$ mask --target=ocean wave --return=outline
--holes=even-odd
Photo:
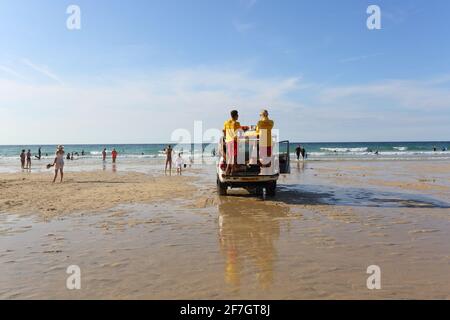
[[[333,148],[321,148],[319,149],[325,151],[329,152],[338,153],[359,152],[368,152],[368,148],[367,147],[349,148],[344,148],[337,147]]]
[[[400,151],[404,151],[408,150],[408,147],[398,146],[400,147],[393,147],[393,149]]]

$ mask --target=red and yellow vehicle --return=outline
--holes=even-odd
[[[260,137],[251,131],[247,131],[246,133],[236,138],[235,145],[237,152],[234,161],[234,169],[230,174],[226,174],[227,162],[226,156],[227,152],[224,137],[219,143],[219,156],[216,167],[217,175],[217,190],[220,195],[226,195],[229,188],[244,188],[251,192],[255,190],[257,194],[264,194],[270,196],[275,196],[277,181],[280,174],[285,174],[290,173],[289,141],[282,141],[278,142],[274,138],[269,152],[266,147],[260,147]]]

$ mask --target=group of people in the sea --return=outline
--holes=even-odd
[[[81,153],[77,152],[69,152],[65,156],[64,146],[58,145],[56,149],[54,161],[46,166],[48,170],[52,167],[55,167],[55,173],[54,177],[53,182],[55,182],[59,172],[60,174],[60,183],[63,179],[64,160],[74,160],[74,156],[85,156],[85,151],[82,149]],[[31,164],[32,154],[29,148],[27,152],[24,148],[20,154],[21,168],[24,169],[31,170]],[[114,147],[111,153],[112,162],[115,163],[118,155],[118,153]],[[39,147],[37,153],[34,157],[38,160],[42,160],[42,156],[41,147]],[[105,163],[106,157],[107,153],[105,147],[102,152],[102,158]],[[48,158],[48,152],[44,155]]]
[[[28,149],[27,151],[24,149],[22,149],[22,150],[19,157],[20,157],[21,167],[22,169],[26,169],[31,170],[31,164],[32,156],[31,149]],[[36,155],[34,155],[34,158],[38,160],[41,160],[42,156],[41,147],[39,147]],[[48,156],[47,152],[45,155]]]
[[[441,151],[445,151],[444,152],[448,150],[447,147],[443,146],[441,149]],[[437,152],[437,147],[435,146],[433,146],[433,151],[436,152]]]
[[[237,150],[236,143],[238,130],[247,131],[250,129],[246,126],[241,126],[238,121],[239,115],[237,110],[232,110],[230,114],[231,118],[225,122],[223,130],[226,146],[226,154],[223,154],[227,164],[226,175],[231,172],[236,162]],[[271,156],[272,150],[272,142],[271,131],[274,125],[274,121],[269,119],[269,114],[267,110],[262,110],[260,114],[260,119],[255,129],[255,134],[259,136],[263,132],[264,137],[261,139],[260,148],[265,148],[266,156]],[[47,168],[55,167],[55,175],[53,181],[54,183],[57,178],[58,173],[60,173],[60,180],[62,183],[63,177],[64,159],[69,160],[74,160],[74,156],[84,156],[86,151],[82,150],[81,153],[75,152],[69,152],[65,157],[64,146],[58,144],[53,163],[47,165]],[[32,154],[30,149],[26,150],[22,149],[20,156],[21,168],[24,170],[31,170],[31,166]],[[174,150],[170,144],[163,151],[166,157],[165,162],[165,175],[168,170],[171,176]],[[183,169],[188,166],[183,158],[182,149],[177,155],[175,162],[176,173],[181,176]],[[308,157],[307,151],[300,143],[295,149],[296,156],[298,161],[302,158],[305,161]],[[114,147],[111,152],[112,163],[116,164],[118,153]],[[39,147],[37,152],[34,156],[35,159],[40,160],[42,159],[41,147]],[[105,163],[107,156],[107,148],[102,149],[102,159]],[[191,155],[189,158],[189,168],[193,163],[193,159]],[[378,150],[374,151],[369,149],[368,151],[378,156]],[[437,152],[437,147],[433,145],[433,151]],[[447,147],[442,147],[442,151],[448,151]],[[214,148],[211,155],[215,156],[216,152]],[[48,157],[47,152],[44,156]]]
[[[114,163],[116,163],[116,161],[118,154],[117,150],[114,147],[111,152],[111,156],[113,164]],[[106,160],[107,154],[107,150],[105,147],[102,151],[102,159],[104,163]]]

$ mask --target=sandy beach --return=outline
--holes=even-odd
[[[151,203],[157,201],[165,201],[184,197],[192,190],[193,186],[190,182],[192,178],[176,176],[171,177],[161,176],[157,177],[139,173],[121,173],[115,174],[111,172],[95,171],[93,172],[81,172],[74,174],[66,174],[66,178],[63,183],[52,183],[51,175],[42,173],[8,174],[1,175],[0,188],[2,195],[0,202],[0,212],[26,214],[35,213],[44,218],[57,217],[66,214],[84,212],[98,212],[115,207],[120,204],[126,204]]]
[[[124,299],[367,299],[394,298],[450,299],[450,161],[431,161],[329,161],[293,162],[291,174],[280,177],[278,192],[275,197],[266,199],[238,190],[230,192],[229,196],[218,196],[216,192],[214,166],[205,166],[188,169],[185,176],[167,177],[160,173],[97,171],[67,173],[63,184],[51,184],[51,172],[0,174],[0,299],[61,299],[113,298]],[[66,285],[68,265],[79,265],[82,275],[82,290],[67,290]],[[382,290],[368,290],[366,284],[368,265],[377,265],[381,268]]]

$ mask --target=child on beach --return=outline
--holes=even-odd
[[[182,169],[184,162],[183,158],[181,157],[181,153],[179,153],[177,159],[175,161],[176,168],[178,176],[179,175],[183,174],[182,173]]]
[[[25,169],[25,161],[26,157],[25,150],[22,150],[21,155],[20,153],[21,168],[24,169]]]

